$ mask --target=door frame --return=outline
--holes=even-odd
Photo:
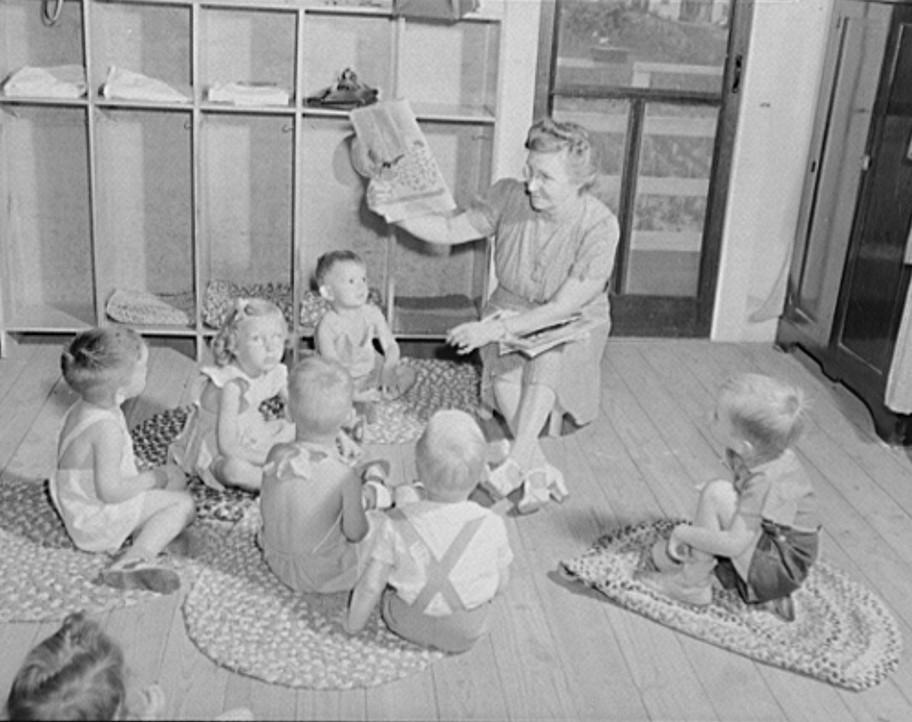
[[[542,0],[534,108],[535,117],[551,116],[555,97],[626,100],[631,102],[631,118],[626,149],[618,216],[621,231],[616,266],[623,269],[629,249],[633,218],[631,210],[636,188],[628,179],[630,169],[635,168],[638,160],[643,117],[647,103],[660,103],[671,98],[716,106],[719,110],[708,192],[696,297],[623,295],[618,292],[621,274],[615,273],[610,284],[613,334],[618,336],[687,337],[708,338],[711,332],[721,253],[722,237],[730,183],[734,145],[740,110],[741,87],[747,60],[750,35],[755,0],[731,0],[727,53],[720,100],[706,93],[676,92],[637,88],[608,88],[596,86],[565,85],[555,88],[561,0]]]

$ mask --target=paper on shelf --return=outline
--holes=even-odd
[[[63,65],[46,67],[23,66],[8,77],[2,86],[2,94],[7,97],[38,97],[75,99],[84,96],[87,90],[84,68],[80,65]]]
[[[290,92],[274,83],[237,81],[239,82],[215,82],[208,91],[207,95],[209,102],[231,103],[238,106],[288,106],[290,98]]]
[[[432,153],[407,100],[402,99],[381,102],[349,112],[357,137],[354,161],[360,172],[388,184],[390,188],[389,200],[374,208],[390,223],[432,213],[445,213],[455,209],[455,203]]]

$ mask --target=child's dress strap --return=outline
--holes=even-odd
[[[59,461],[74,441],[86,431],[90,427],[104,420],[111,420],[120,425],[116,416],[112,411],[104,409],[98,408],[90,411],[60,440],[57,457]],[[63,423],[65,424],[70,412],[68,412]]]

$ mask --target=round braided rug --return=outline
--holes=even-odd
[[[0,622],[53,621],[62,619],[69,613],[81,610],[94,614],[158,598],[158,594],[142,591],[124,591],[111,588],[95,582],[99,574],[110,562],[108,555],[80,552],[71,542],[49,499],[45,482],[10,479],[0,485],[0,577]],[[194,527],[200,552],[204,557],[220,546],[226,530],[212,525],[198,524]],[[173,558],[167,562],[178,572],[185,587],[192,582],[200,568],[196,561]]]
[[[445,654],[412,645],[389,632],[375,611],[363,632],[355,636],[346,635],[340,623],[346,607],[348,594],[316,595],[298,594],[283,585],[268,568],[254,539],[260,523],[259,511],[254,508],[237,524],[186,597],[183,608],[188,635],[204,654],[223,667],[271,683],[314,689],[346,689],[378,685],[420,672]]]
[[[567,575],[597,590],[621,606],[679,631],[758,661],[810,676],[846,689],[858,691],[878,685],[899,663],[903,642],[896,620],[884,602],[865,587],[849,579],[843,572],[821,560],[816,562],[802,587],[792,595],[798,611],[796,621],[788,623],[767,612],[744,603],[736,592],[723,590],[717,586],[713,589],[713,601],[708,607],[696,607],[676,602],[654,592],[634,579],[635,572],[652,564],[650,550],[657,537],[667,537],[674,525],[684,520],[661,520],[623,528],[601,538],[581,556],[561,563]]]

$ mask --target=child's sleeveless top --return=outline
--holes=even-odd
[[[140,519],[145,494],[141,493],[123,502],[106,503],[97,496],[93,469],[57,469],[50,480],[49,489],[52,500],[63,520],[68,533],[76,546],[84,551],[113,553],[117,551],[138,525]],[[122,452],[119,472],[124,477],[134,477],[138,475],[133,445],[121,408],[106,409],[98,408],[93,410],[60,441],[58,451],[58,463],[74,440],[95,424],[105,420],[113,421],[118,425],[122,438]]]
[[[296,441],[293,448],[276,462],[266,465],[260,499],[263,524],[259,536],[259,543],[269,566],[282,582],[295,591],[311,593],[329,593],[352,589],[366,563],[377,523],[369,518],[371,529],[365,539],[357,543],[349,542],[342,530],[341,484],[352,471],[333,446]]]
[[[203,367],[195,391],[196,401],[182,431],[169,448],[169,460],[178,465],[187,474],[199,476],[208,486],[220,490],[225,489],[210,471],[211,463],[220,457],[217,439],[217,412],[202,408],[199,399],[207,383],[212,382],[217,388],[222,388],[232,380],[240,379],[243,389],[238,425],[240,435],[239,446],[264,460],[273,444],[291,441],[294,436],[294,426],[285,419],[266,420],[259,408],[262,402],[271,398],[287,387],[287,366],[281,364],[255,378],[250,377],[234,364],[224,366]]]
[[[359,336],[350,334],[341,324],[335,323],[334,312],[330,310],[325,318],[325,322],[334,325],[336,333],[333,343],[335,353],[340,362],[349,372],[355,383],[356,390],[362,390],[372,384],[372,376],[377,363],[378,356],[372,341],[378,336],[375,324],[366,318]]]

